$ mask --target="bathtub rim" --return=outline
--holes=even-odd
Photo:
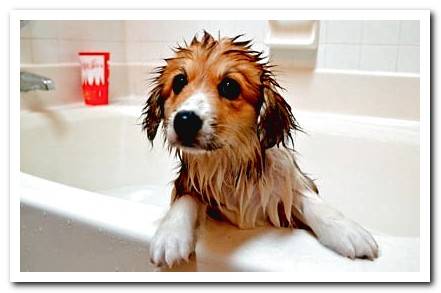
[[[73,220],[72,223],[80,222],[92,226],[97,229],[101,228],[135,241],[149,242],[157,228],[158,218],[165,214],[166,210],[121,199],[80,189],[50,181],[21,172],[21,202],[26,205]],[[146,275],[153,272],[128,272],[117,275],[110,272],[96,273],[74,272],[66,273],[56,273],[58,282],[62,282],[75,280],[84,281],[90,280],[108,282],[110,274],[112,282],[127,281],[146,281]],[[321,280],[327,282],[348,281],[347,271],[333,272],[319,272],[312,274],[295,272],[294,281]],[[238,281],[256,281],[256,274],[260,276],[258,282],[274,281],[274,277],[280,281],[293,280],[293,272],[278,272],[269,276],[259,272],[246,273],[241,272],[247,276],[243,278],[230,273],[221,273]],[[385,277],[390,281],[391,275],[399,278],[402,273],[408,277],[418,279],[422,272],[369,272],[350,272],[352,276],[367,281]],[[19,272],[18,276],[20,280],[35,282],[53,281],[54,273],[36,272]],[[173,282],[188,282],[199,281],[199,274],[180,273]],[[198,261],[213,263],[218,255],[209,255],[203,248],[198,251]],[[372,263],[368,260],[359,260],[359,265],[351,260],[335,255],[335,261],[348,261],[354,269],[361,265],[368,266]],[[128,211],[129,217],[124,221],[113,219],[109,211],[121,211],[122,209]],[[418,237],[392,237],[379,233],[373,233],[377,237],[387,237],[387,239],[401,239],[413,242],[418,241]],[[106,208],[98,211],[86,208],[81,203],[85,200]],[[231,259],[233,266],[245,265],[242,259],[233,254]],[[206,282],[220,280],[212,273],[202,273],[207,275]],[[305,241],[312,237],[305,234],[297,235],[296,241]],[[159,276],[155,275],[155,280],[170,281],[167,276],[162,274]],[[320,253],[333,253],[320,246],[320,250],[316,250],[320,259]],[[59,193],[41,193],[49,190],[56,191]],[[43,187],[42,189],[31,189],[37,187]]]

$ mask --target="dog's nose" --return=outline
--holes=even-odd
[[[176,114],[174,121],[174,128],[176,133],[181,140],[186,144],[191,144],[202,126],[202,121],[196,113],[192,111],[181,111]]]

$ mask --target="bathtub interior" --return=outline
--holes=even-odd
[[[419,159],[418,128],[412,123],[404,124],[386,120],[371,120],[349,119],[336,116],[297,112],[296,116],[307,133],[297,133],[295,140],[298,160],[303,170],[316,180],[322,197],[349,217],[374,231],[392,236],[419,237]],[[171,183],[176,175],[177,162],[164,146],[160,130],[152,148],[141,129],[139,116],[140,105],[119,105],[91,108],[77,106],[61,107],[52,112],[56,119],[37,113],[23,112],[21,116],[21,171],[29,174],[74,187],[132,201],[165,208],[170,200]]]
[[[156,144],[162,144],[159,140],[155,141],[156,147],[152,147],[141,131],[139,116],[134,107],[122,107],[102,108],[78,108],[59,110],[53,113],[59,117],[57,123],[63,126],[55,128],[54,123],[43,115],[36,113],[30,113],[22,115],[21,150],[21,171],[35,175],[57,182],[91,191],[98,191],[109,190],[121,187],[153,183],[157,185],[166,185],[171,178],[170,169],[173,169],[173,162],[167,152]]]

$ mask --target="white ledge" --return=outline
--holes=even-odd
[[[40,231],[32,236],[33,249],[38,250],[41,255],[28,257],[43,257],[47,261],[40,267],[27,268],[31,271],[87,271],[97,269],[104,271],[134,271],[152,271],[152,267],[148,262],[148,245],[161,217],[167,208],[131,202],[67,186],[22,173],[21,178],[21,201],[24,208],[30,208],[38,212],[31,213],[22,223],[28,231]],[[419,271],[419,238],[396,237],[373,233],[380,246],[380,257],[374,261],[364,260],[353,260],[343,257],[324,247],[309,233],[304,230],[278,229],[270,227],[265,227],[249,230],[240,230],[228,224],[208,220],[202,228],[196,251],[197,258],[189,264],[176,267],[172,271],[262,271],[319,272],[387,272]],[[71,234],[73,241],[63,245],[54,241],[52,249],[38,248],[47,239],[64,239]],[[124,251],[131,246],[126,258],[113,259],[119,252]],[[74,233],[81,233],[82,237],[76,238]],[[39,225],[45,222],[44,231]],[[71,255],[75,255],[75,261],[70,260]],[[103,234],[113,240],[105,240]],[[54,230],[47,227],[62,227]],[[22,245],[26,246],[26,237]],[[97,262],[103,266],[97,268]]]

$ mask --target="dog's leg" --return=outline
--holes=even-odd
[[[358,224],[345,217],[344,215],[327,204],[313,191],[305,191],[300,197],[296,210],[300,212],[300,218],[304,223],[310,227],[321,243],[342,255],[353,259],[366,257],[372,260],[378,256],[378,245],[370,233]]]
[[[150,248],[150,258],[152,263],[158,266],[168,265],[170,267],[183,261],[188,261],[190,256],[195,251],[196,233],[196,229],[199,223],[200,210],[203,206],[195,199],[189,195],[184,195],[174,200],[169,211],[161,223],[152,240]]]

